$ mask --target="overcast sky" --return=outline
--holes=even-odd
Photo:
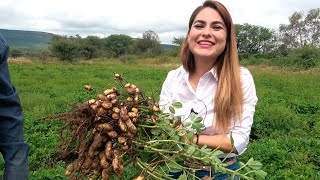
[[[188,21],[191,13],[195,8],[201,4],[204,0],[0,0],[0,29],[27,30],[48,32],[56,34],[69,36],[78,34],[84,37],[88,35],[93,35],[102,37],[106,37],[112,34],[125,34],[134,37],[141,37],[144,31],[151,30],[158,34],[162,43],[171,43],[173,38],[186,35]],[[277,30],[280,24],[287,24],[289,16],[296,11],[300,11],[307,14],[310,9],[320,8],[320,0],[220,0],[228,9],[233,19],[234,23],[239,24],[248,23],[254,25],[259,25]]]

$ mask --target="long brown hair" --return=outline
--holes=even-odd
[[[224,50],[218,57],[214,64],[214,66],[216,69],[218,77],[218,84],[216,94],[213,100],[214,101],[215,121],[216,121],[215,128],[226,133],[227,133],[229,122],[240,121],[242,112],[243,104],[243,97],[242,86],[240,76],[240,68],[238,56],[236,40],[235,31],[231,16],[225,6],[219,2],[211,0],[208,0],[203,3],[203,5],[196,8],[193,12],[189,20],[189,32],[194,21],[199,12],[205,8],[209,7],[217,11],[222,18],[226,27],[227,31],[227,35],[226,46]],[[193,73],[196,70],[194,56],[190,50],[186,38],[183,44],[180,54],[181,61],[183,66],[189,73]]]

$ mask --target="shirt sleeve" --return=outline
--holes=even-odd
[[[255,107],[257,103],[258,99],[256,95],[256,91],[254,81],[249,71],[243,68],[241,77],[243,88],[244,103],[243,108],[241,120],[240,122],[237,122],[228,135],[230,139],[232,135],[233,142],[235,147],[236,148],[239,155],[243,153],[246,149],[247,146],[249,142],[249,138],[253,121],[255,111]]]
[[[0,96],[7,96],[12,94],[14,90],[13,89],[11,82],[10,77],[8,66],[8,62],[7,61],[9,53],[9,47],[4,39],[0,33],[0,88]]]
[[[19,124],[22,120],[22,111],[20,101],[18,94],[18,93],[15,88],[11,83],[9,71],[7,59],[8,59],[9,47],[0,33],[0,120],[3,121],[7,120],[8,121],[12,122],[11,124],[18,122]],[[17,125],[13,125],[14,128]]]
[[[167,75],[167,76],[164,82],[163,82],[161,91],[160,96],[159,105],[161,109],[165,112],[169,109],[165,107],[168,107],[172,102],[172,87],[173,71],[170,71]]]

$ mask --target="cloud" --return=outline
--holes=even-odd
[[[82,36],[92,35],[105,36],[112,34],[126,34],[133,37],[141,37],[144,31],[151,30],[157,33],[163,43],[171,43],[173,37],[180,37],[186,34],[189,17],[194,9],[198,6],[202,4],[203,0],[164,0],[160,1],[150,0],[124,0],[120,1],[116,0],[92,0],[88,1],[82,0],[57,0],[53,1],[25,0],[6,0],[0,2],[0,20],[1,24],[0,28],[25,30],[42,31],[62,35],[74,35],[78,34]],[[320,0],[314,0],[303,1],[297,0],[271,0],[267,1],[245,0],[240,1],[236,0],[220,0],[227,7],[231,14],[235,23],[241,24],[246,23],[277,29],[279,25],[288,22],[288,18],[295,10],[306,11],[315,7],[320,7]]]

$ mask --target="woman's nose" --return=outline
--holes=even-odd
[[[203,36],[209,37],[213,36],[213,35],[210,28],[204,28],[203,31]]]

